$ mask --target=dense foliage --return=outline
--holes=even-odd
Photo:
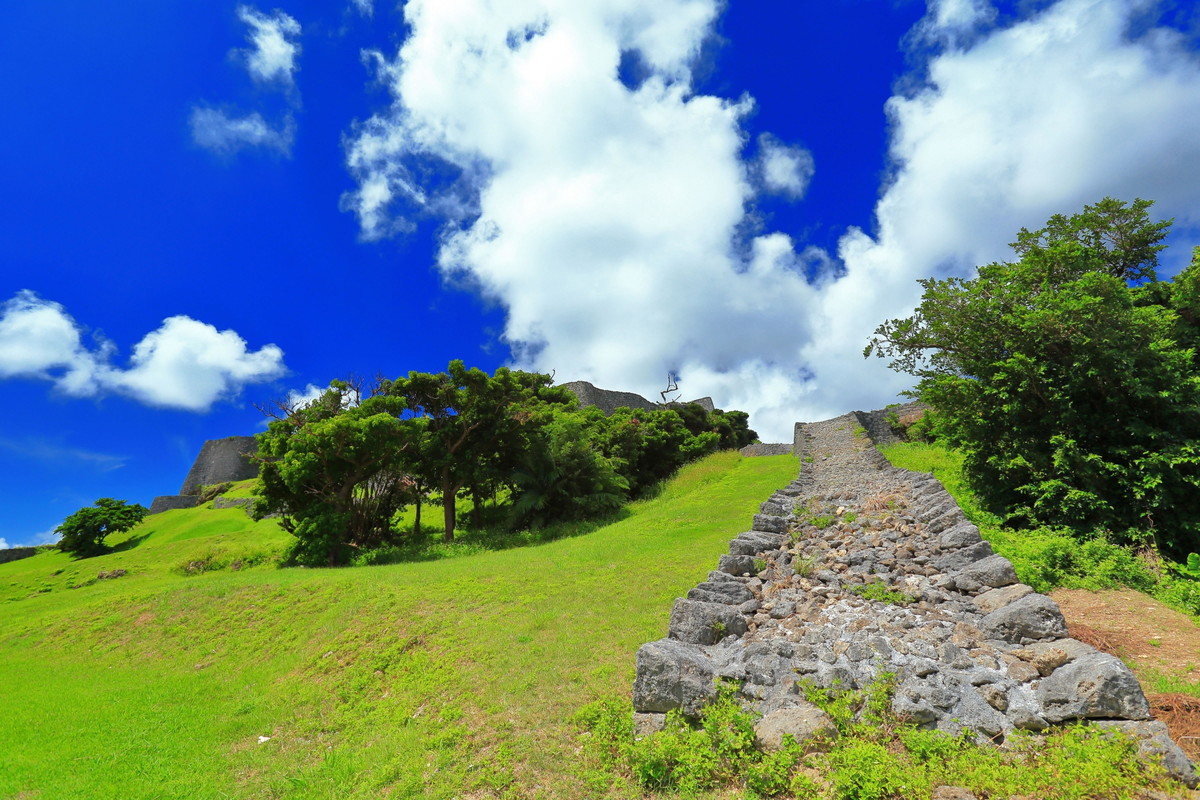
[[[147,509],[139,504],[128,505],[125,501],[108,498],[100,498],[90,507],[81,508],[66,518],[54,531],[62,536],[57,544],[60,550],[81,557],[98,555],[107,551],[105,540],[108,535],[129,530],[139,523],[146,515]]]
[[[1151,222],[1148,201],[1123,202],[1108,198],[1070,217],[1054,216],[1040,231],[1021,230],[1013,246],[1020,260],[981,266],[976,278],[925,279],[923,300],[913,316],[881,324],[866,351],[892,358],[891,368],[917,376],[916,394],[936,409],[936,431],[963,451],[967,480],[986,505],[1013,523],[1056,525],[1084,531],[1105,530],[1121,540],[1137,543],[1152,535],[1164,553],[1182,557],[1200,541],[1200,379],[1195,352],[1200,256],[1170,283],[1157,281],[1156,269],[1170,221]]]
[[[640,497],[688,461],[720,449],[741,447],[755,440],[744,411],[708,411],[694,404],[644,411],[620,409],[609,418],[594,407],[581,409],[569,390],[553,386],[551,376],[499,368],[492,376],[454,360],[442,373],[412,373],[394,380],[376,380],[370,387],[336,380],[318,400],[302,405],[279,404],[267,431],[258,435],[261,473],[256,515],[280,514],[283,527],[298,539],[290,558],[303,565],[344,565],[360,553],[422,537],[421,508],[428,499],[442,504],[444,541],[453,541],[460,521],[458,500],[468,498],[467,524],[476,531],[495,524],[507,530],[599,517],[612,513],[630,499]],[[397,514],[411,505],[415,512],[412,526],[402,530]]]

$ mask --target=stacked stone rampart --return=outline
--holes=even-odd
[[[848,414],[837,419],[797,426],[796,449],[804,458],[800,477],[764,501],[748,532],[738,534],[707,579],[674,603],[666,638],[643,645],[638,652],[633,698],[639,730],[654,730],[672,708],[694,715],[715,693],[717,680],[734,682],[745,705],[760,713],[760,741],[807,735],[822,713],[804,701],[803,686],[864,688],[885,673],[896,676],[892,711],[924,726],[955,734],[967,729],[997,742],[1018,729],[1037,732],[1076,719],[1124,729],[1140,738],[1144,754],[1160,755],[1173,773],[1194,787],[1197,778],[1188,759],[1168,736],[1164,724],[1150,720],[1148,703],[1135,677],[1120,660],[1071,638],[1056,602],[1019,583],[1010,561],[996,554],[935,477],[893,468],[874,447],[858,414]]]
[[[653,402],[635,393],[601,389],[586,381],[574,381],[562,384],[562,387],[572,392],[577,398],[581,407],[594,406],[600,408],[606,416],[610,415],[618,408],[625,407],[637,410],[653,410],[674,405],[698,404],[708,412],[714,411],[714,403],[710,397],[705,397],[679,404],[674,403],[662,404]]]
[[[258,465],[249,458],[257,451],[256,439],[251,436],[235,436],[222,439],[206,441],[188,473],[178,495],[155,497],[148,512],[154,514],[169,510],[194,507],[198,504],[201,487],[253,478],[258,476]]]

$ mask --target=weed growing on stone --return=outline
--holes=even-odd
[[[884,583],[855,584],[848,587],[849,591],[859,595],[865,599],[893,605],[906,605],[913,602],[914,598],[904,593],[890,589]]]

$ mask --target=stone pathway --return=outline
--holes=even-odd
[[[798,441],[802,462],[801,477],[763,503],[751,530],[736,537],[712,574],[673,607],[668,637],[640,648],[633,702],[642,726],[656,727],[662,713],[676,707],[693,714],[713,695],[717,678],[738,682],[744,700],[771,721],[803,709],[803,681],[822,687],[863,688],[886,672],[896,677],[893,711],[923,725],[956,734],[965,728],[999,742],[1016,729],[1039,731],[1066,720],[1089,719],[1129,730],[1143,739],[1145,751],[1164,755],[1172,771],[1195,785],[1190,763],[1167,736],[1164,724],[1148,720],[1149,708],[1137,680],[1119,659],[1068,637],[1062,614],[1051,599],[1018,582],[1010,561],[994,553],[936,478],[893,468],[875,448],[853,414],[803,426]]]

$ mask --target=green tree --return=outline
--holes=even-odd
[[[90,507],[81,508],[65,519],[54,531],[62,536],[57,545],[60,550],[82,557],[100,555],[108,550],[104,540],[111,534],[127,531],[141,522],[148,510],[139,504],[128,505],[125,501],[108,498],[100,498]]]
[[[414,482],[409,478],[406,452],[420,430],[405,415],[404,399],[384,393],[382,382],[370,387],[365,398],[361,385],[336,380],[319,399],[302,405],[277,404],[281,412],[257,438],[260,473],[255,515],[280,514],[282,527],[297,538],[289,556],[298,563],[313,566],[346,564],[354,550],[374,548],[393,539],[392,517],[414,497]]]
[[[574,398],[567,390],[551,386],[552,376],[500,368],[491,376],[477,368],[467,369],[461,360],[453,360],[445,372],[435,374],[413,372],[388,384],[385,391],[403,399],[413,414],[424,420],[423,454],[420,463],[413,466],[426,484],[439,490],[442,498],[445,540],[453,541],[457,519],[457,499],[461,490],[468,489],[474,500],[473,508],[480,511],[487,486],[509,480],[527,443],[526,426],[532,424],[535,409],[542,404],[574,404]]]
[[[1171,285],[1156,281],[1157,257],[1171,222],[1152,222],[1147,213],[1151,203],[1137,199],[1131,206],[1108,198],[1072,217],[1055,216],[1039,231],[1022,230],[1013,246],[1021,259],[979,267],[977,278],[925,279],[923,299],[913,316],[882,323],[865,352],[892,358],[892,368],[918,377],[915,393],[935,408],[939,434],[964,451],[964,468],[974,489],[988,505],[1014,522],[1061,525],[1084,531],[1104,529],[1133,542],[1153,533],[1161,549],[1176,556],[1196,548],[1200,527],[1200,382],[1191,341],[1181,339],[1195,276],[1186,271]]]

